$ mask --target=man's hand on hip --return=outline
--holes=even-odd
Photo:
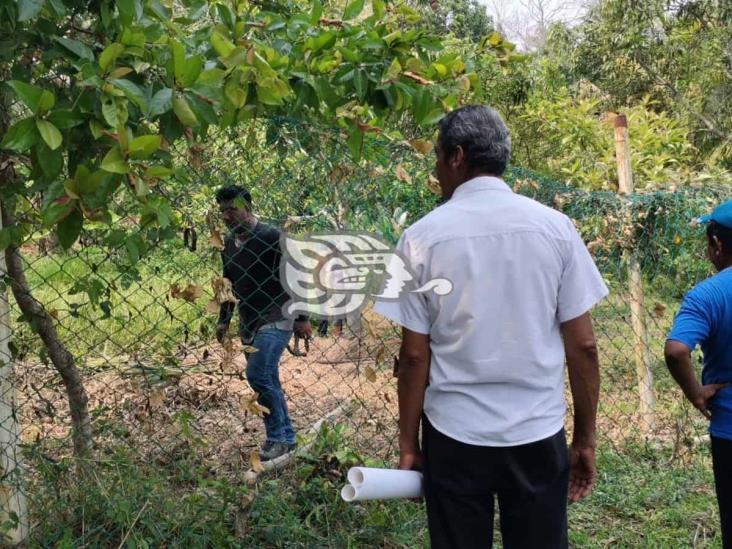
[[[574,503],[579,501],[590,494],[596,482],[597,476],[595,453],[595,448],[591,446],[583,446],[572,444],[569,451],[570,466],[569,477],[569,491],[568,495],[570,502]]]
[[[711,402],[719,391],[720,390],[730,385],[730,383],[717,383],[715,384],[711,384],[700,386],[698,393],[689,397],[690,402],[708,419],[711,419],[711,413],[709,409]]]

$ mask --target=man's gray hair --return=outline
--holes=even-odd
[[[511,140],[509,131],[499,114],[490,107],[482,105],[469,105],[455,110],[443,117],[439,123],[439,146],[446,158],[451,158],[458,146],[463,149],[468,167],[472,172],[477,170],[497,175],[502,175],[508,164],[511,153]]]

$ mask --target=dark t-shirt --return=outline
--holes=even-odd
[[[228,278],[232,283],[234,295],[238,299],[239,323],[239,334],[246,341],[251,341],[260,325],[283,320],[282,306],[289,300],[289,296],[280,283],[279,270],[281,257],[280,234],[278,230],[259,221],[252,231],[248,239],[238,242],[235,236],[231,234],[225,238],[222,256],[224,277]],[[224,303],[220,308],[219,324],[228,324],[233,313],[234,303]]]

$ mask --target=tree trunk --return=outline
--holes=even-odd
[[[80,457],[85,455],[92,449],[92,440],[91,423],[88,411],[88,399],[81,376],[76,366],[74,358],[61,341],[52,318],[40,302],[36,300],[32,294],[26,279],[21,254],[17,245],[12,244],[5,251],[7,270],[13,294],[22,314],[29,320],[46,347],[49,357],[62,378],[69,402],[73,429],[72,435],[75,454]],[[5,202],[0,205],[3,227],[12,227],[15,223],[15,219]],[[0,175],[0,184],[6,187],[14,182],[15,174],[11,163]]]

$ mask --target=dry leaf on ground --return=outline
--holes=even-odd
[[[401,163],[396,168],[395,174],[398,180],[402,181],[406,183],[411,184],[412,180],[411,177]]]
[[[367,379],[371,382],[376,382],[377,378],[375,370],[371,367],[367,365],[364,369],[364,374]]]
[[[250,454],[250,466],[253,471],[260,473],[264,470],[259,453],[255,451]]]

